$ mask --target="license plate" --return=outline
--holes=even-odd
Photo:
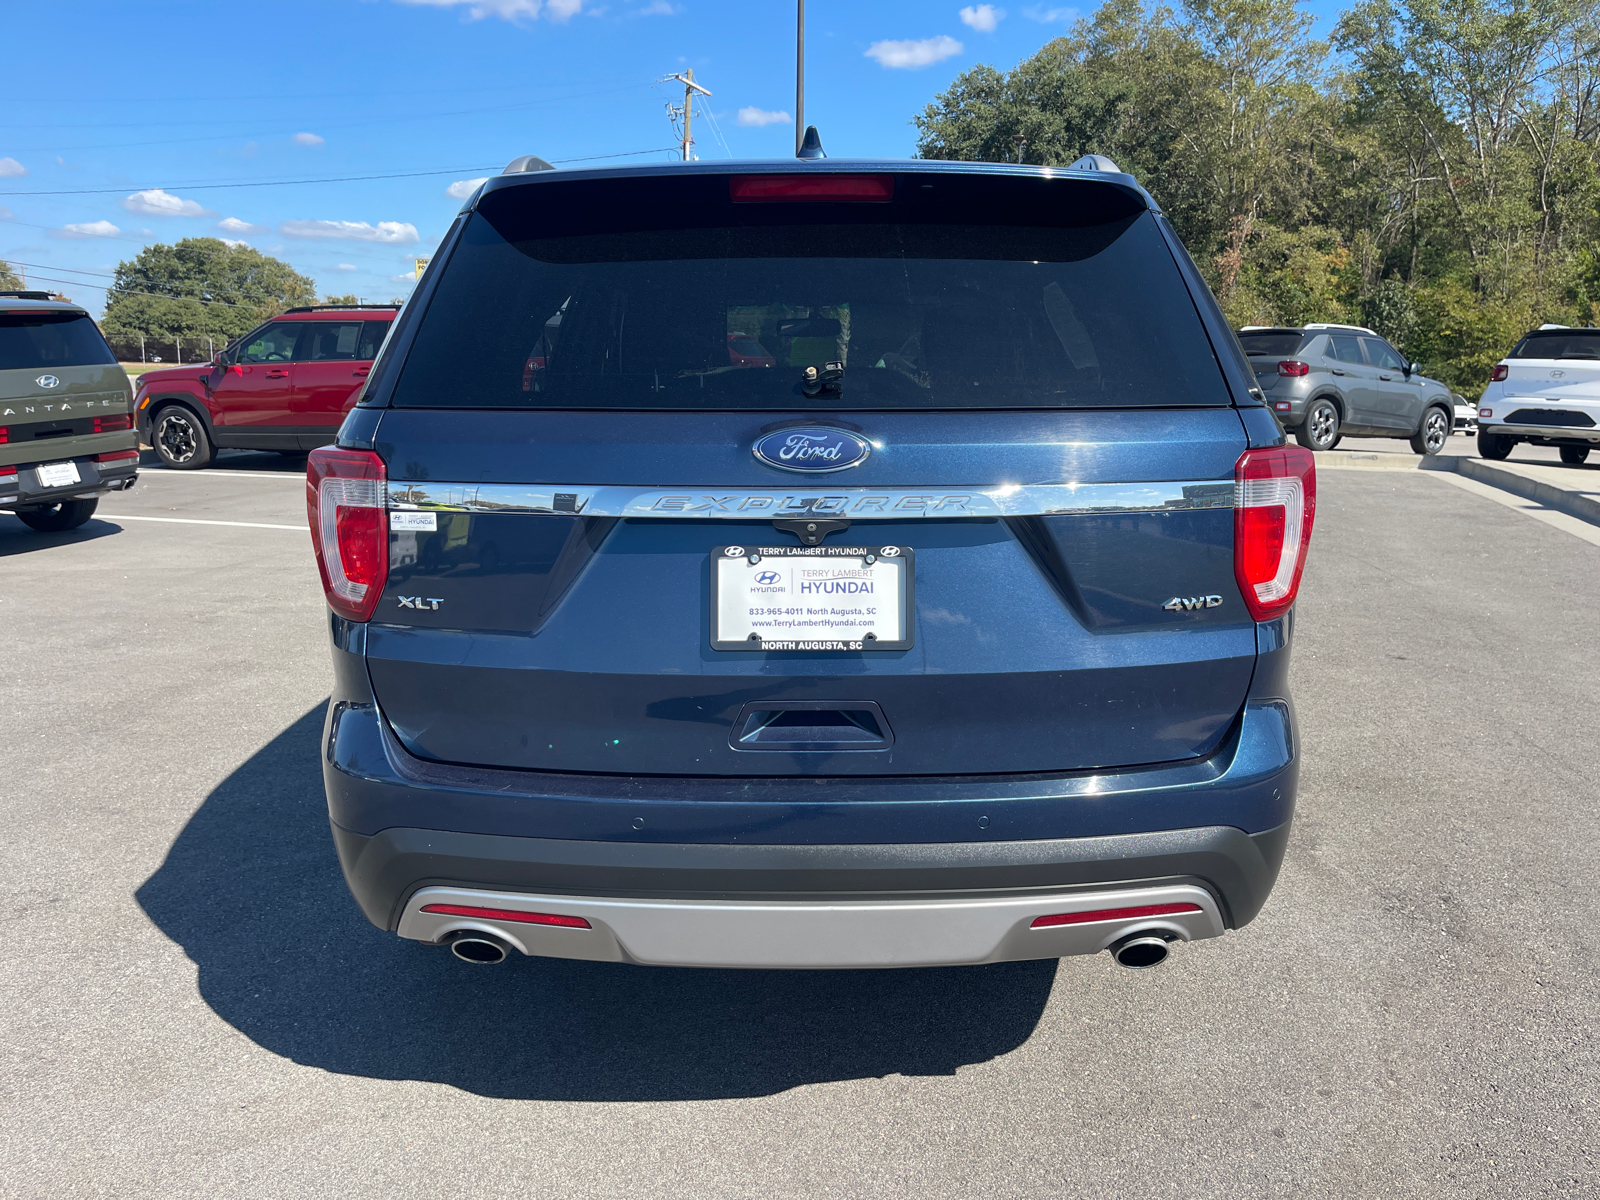
[[[910,548],[898,546],[717,547],[712,554],[711,648],[721,651],[830,651],[905,650],[913,645],[914,554]]]
[[[82,481],[76,464],[71,461],[62,463],[44,464],[37,467],[35,471],[39,485],[43,488],[54,488],[73,485]]]

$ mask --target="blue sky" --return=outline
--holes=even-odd
[[[321,291],[383,301],[409,291],[412,258],[430,253],[460,204],[450,185],[492,173],[518,154],[535,153],[554,161],[646,152],[610,161],[663,161],[674,139],[664,106],[682,90],[656,81],[689,66],[714,95],[704,103],[716,122],[695,119],[699,157],[781,157],[792,152],[794,6],[790,0],[756,4],[717,0],[283,0],[273,3],[203,0],[5,4],[0,38],[32,66],[13,75],[0,116],[0,256],[98,312],[110,271],[147,244],[210,234],[247,242],[312,276]],[[961,71],[983,61],[1006,69],[1070,26],[1080,9],[1046,4],[808,0],[807,113],[832,156],[904,156],[914,147],[910,118]],[[1336,4],[1310,0],[1324,27]]]

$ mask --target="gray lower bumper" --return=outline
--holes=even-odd
[[[1532,439],[1580,442],[1600,445],[1600,428],[1556,426],[1520,426],[1480,420],[1478,428],[1482,433]]]
[[[1289,834],[1288,824],[1251,836],[1234,827],[1211,827],[1099,837],[1008,842],[835,845],[754,845],[574,841],[392,828],[367,838],[334,825],[334,838],[348,884],[366,916],[381,929],[397,930],[415,893],[429,887],[588,899],[833,904],[1067,897],[1076,892],[1181,885],[1197,885],[1215,898],[1215,910],[1223,926],[1237,929],[1258,915],[1278,874]]]

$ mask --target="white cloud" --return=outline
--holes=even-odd
[[[20,177],[27,174],[27,169],[16,159],[9,157],[2,157],[0,161],[0,178]]]
[[[930,38],[919,40],[887,40],[874,43],[865,52],[866,56],[876,59],[884,68],[907,69],[917,69],[925,67],[962,52],[963,44],[945,34]]]
[[[1050,24],[1072,19],[1078,15],[1078,9],[1071,7],[1056,7],[1048,8],[1036,5],[1022,9],[1024,16],[1031,20],[1042,23]]]
[[[294,134],[292,139],[295,144],[303,146],[320,146],[325,144],[325,138],[310,132],[299,132]]]
[[[980,32],[993,32],[1006,14],[1005,9],[998,9],[992,4],[985,3],[975,6],[967,6],[959,10],[959,17],[964,24]]]
[[[240,240],[228,238],[225,237],[220,239],[226,245],[232,248],[236,248],[248,246],[247,242]]]
[[[13,220],[15,215],[12,210],[0,205],[0,221],[8,221]]]
[[[235,217],[227,217],[218,222],[218,227],[225,232],[236,234],[254,234],[268,232],[267,228],[255,225]]]
[[[359,269],[355,264],[343,263],[337,264],[335,269],[342,272],[355,271]]]
[[[215,215],[197,202],[180,198],[157,188],[134,193],[121,201],[122,206],[129,211],[141,215],[171,217],[203,217]]]
[[[115,237],[121,233],[120,229],[108,220],[101,219],[95,222],[67,224],[59,231],[62,237],[76,238]]]
[[[643,16],[658,15],[670,16],[682,11],[666,0],[653,0],[649,4],[638,10],[637,15]]]
[[[766,110],[753,106],[738,109],[737,123],[741,126],[763,127],[775,124],[792,124],[793,118],[789,112]]]
[[[412,245],[420,240],[416,227],[410,223],[387,221],[381,221],[374,225],[367,222],[304,219],[284,221],[279,230],[286,236],[305,239],[361,241],[395,245]]]
[[[546,19],[558,23],[564,23],[581,11],[584,0],[396,0],[401,4],[442,8],[465,8],[469,20],[480,20],[490,16],[513,22],[536,20],[543,14]]]
[[[474,179],[453,181],[446,189],[446,195],[452,198],[464,200],[471,196],[481,184],[485,182],[487,177]]]

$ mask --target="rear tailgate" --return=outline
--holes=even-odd
[[[1021,773],[1092,769],[1195,758],[1217,747],[1242,707],[1255,663],[1256,631],[1233,578],[1233,470],[1247,439],[1199,320],[1153,217],[1108,184],[890,175],[893,201],[741,205],[726,176],[608,182],[617,196],[566,182],[489,193],[450,254],[374,439],[389,472],[390,573],[365,643],[378,704],[409,751],[434,761],[540,770],[720,776]],[[800,548],[801,535],[773,523],[799,517],[849,522],[821,544],[898,557],[905,565],[906,635],[893,649],[729,649],[714,643],[720,593],[714,557]],[[866,457],[846,470],[806,473],[761,461],[751,449],[771,432],[857,441]],[[837,362],[843,384],[809,394],[805,369]],[[1012,226],[973,225],[975,211],[1017,213]]]

